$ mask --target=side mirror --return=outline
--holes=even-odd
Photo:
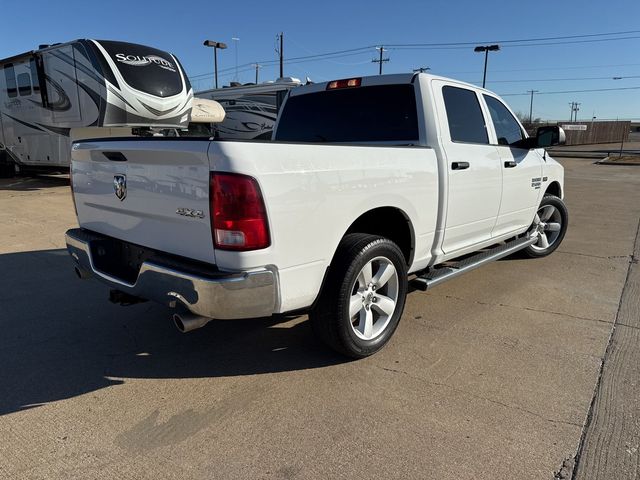
[[[545,148],[557,145],[564,145],[566,141],[566,136],[564,131],[561,127],[557,126],[546,126],[537,128],[536,141],[536,148]]]

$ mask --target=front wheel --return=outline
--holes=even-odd
[[[558,197],[551,195],[545,195],[541,202],[529,231],[529,235],[537,237],[537,242],[523,250],[524,254],[530,257],[535,258],[547,256],[557,249],[562,241],[566,233],[568,225],[568,211],[563,201]]]
[[[407,292],[407,268],[404,256],[396,244],[386,238],[365,234],[349,234],[344,237],[332,262],[325,285],[316,306],[309,315],[314,332],[328,345],[342,354],[355,358],[361,358],[371,355],[379,350],[389,341],[397,326],[403,311]]]

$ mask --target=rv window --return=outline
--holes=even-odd
[[[17,89],[14,69],[13,64],[10,63],[5,65],[4,69],[6,84],[6,89],[8,97],[13,98],[17,96]]]
[[[31,76],[27,73],[21,73],[17,76],[19,96],[30,96],[32,91],[31,84]]]
[[[39,94],[40,90],[40,80],[38,75],[38,71],[35,59],[31,57],[30,62],[30,67],[32,86],[34,94]]]

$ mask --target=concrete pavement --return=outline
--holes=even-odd
[[[597,165],[587,160],[564,159],[571,226],[563,245],[550,257],[538,260],[508,259],[478,269],[428,293],[411,292],[400,327],[390,345],[375,356],[358,362],[346,361],[314,341],[305,317],[216,322],[188,335],[180,335],[169,322],[169,309],[148,303],[122,308],[107,303],[107,289],[95,281],[77,281],[63,247],[63,232],[75,224],[70,195],[62,179],[12,180],[0,182],[0,332],[0,479],[110,479],[317,478],[552,479],[567,458],[569,467],[585,434],[583,428],[599,385],[601,368],[627,277],[640,217],[640,169]],[[627,429],[638,434],[637,423]]]

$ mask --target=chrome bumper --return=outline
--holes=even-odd
[[[92,275],[111,287],[131,295],[155,301],[173,308],[180,304],[195,314],[218,319],[234,319],[270,316],[276,311],[278,299],[277,276],[274,271],[264,268],[240,272],[220,272],[212,268],[210,272],[192,273],[193,269],[186,262],[182,265],[172,258],[170,262],[163,262],[161,257],[143,261],[135,282],[131,284],[96,269],[92,257],[91,242],[105,238],[98,234],[80,229],[72,229],[66,232],[67,250],[73,258],[81,278]]]

